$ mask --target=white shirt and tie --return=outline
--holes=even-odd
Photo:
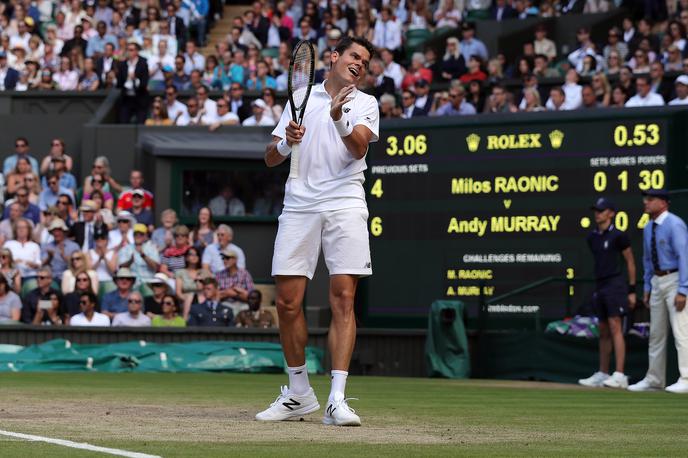
[[[91,249],[95,247],[94,240],[94,222],[84,222],[84,240],[82,246],[82,251],[86,252]]]

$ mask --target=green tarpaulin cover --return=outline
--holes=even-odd
[[[69,341],[60,339],[26,347],[0,345],[0,372],[88,371],[105,372],[198,372],[203,371],[222,372],[286,372],[286,364],[279,344],[263,342],[204,341],[199,342],[161,344],[143,341],[134,341],[109,344],[83,345],[73,344]],[[311,347],[306,347],[306,362],[309,373],[322,373],[323,350]]]
[[[459,301],[435,301],[432,305],[428,323],[428,329],[425,352],[429,377],[466,378],[470,377],[470,362],[467,336],[463,320],[464,314],[464,304]]]

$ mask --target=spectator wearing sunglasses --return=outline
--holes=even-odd
[[[34,173],[39,174],[39,167],[37,159],[29,154],[29,143],[27,139],[23,137],[18,137],[15,141],[15,153],[6,158],[3,164],[3,174],[8,175],[16,166],[16,162],[21,157],[27,157]]]
[[[52,282],[53,278],[53,272],[50,267],[45,266],[38,270],[37,281],[37,287],[29,292],[24,298],[21,317],[21,321],[28,324],[33,323],[41,301],[50,301],[52,295],[60,296],[60,293],[57,289],[53,288]]]
[[[186,327],[186,322],[182,317],[178,315],[178,308],[176,299],[172,294],[167,294],[163,297],[162,304],[162,315],[157,315],[152,319],[151,324],[154,327]]]
[[[143,298],[140,292],[134,291],[129,295],[128,302],[128,310],[125,312],[116,314],[112,322],[113,327],[127,326],[128,327],[146,327],[151,325],[151,320],[143,311]]]
[[[74,196],[73,191],[60,185],[60,176],[55,173],[48,174],[47,185],[41,193],[39,197],[39,208],[43,211],[52,206],[56,206],[60,195],[65,194],[70,197],[71,201],[74,202]]]

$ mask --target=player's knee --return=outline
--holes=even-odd
[[[355,293],[353,289],[342,288],[344,289],[333,290],[331,294],[331,298],[333,306],[337,305],[343,307],[348,307],[353,308]]]
[[[276,306],[280,320],[286,320],[293,319],[301,313],[301,304],[293,298],[289,298],[277,297],[276,300]]]

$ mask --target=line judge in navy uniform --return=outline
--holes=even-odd
[[[586,386],[619,388],[626,389],[628,385],[628,379],[624,373],[625,351],[625,342],[623,332],[623,319],[627,314],[629,308],[634,309],[636,302],[635,286],[636,280],[636,269],[629,236],[615,227],[612,223],[616,212],[615,204],[602,196],[591,206],[597,227],[587,236],[587,242],[594,258],[594,270],[596,283],[593,298],[594,307],[599,320],[599,370],[589,378],[579,380],[579,383]],[[612,347],[615,354],[615,372],[609,377],[609,369]],[[625,281],[620,261],[625,260],[628,281]]]
[[[231,308],[225,305],[220,302],[218,284],[216,278],[210,277],[203,280],[203,292],[207,300],[202,303],[192,304],[189,314],[187,325],[192,326],[227,327],[233,325],[233,312]]]
[[[688,394],[688,312],[685,308],[688,291],[688,232],[685,222],[678,216],[669,212],[669,193],[665,190],[650,190],[643,193],[644,207],[651,219],[645,227],[643,236],[644,300],[650,307],[651,321],[648,353],[649,359],[648,370],[644,379],[628,388],[632,391],[650,391],[663,388],[666,380],[666,349],[669,325],[671,326],[678,356],[678,365],[680,376],[677,382],[667,387],[666,392]]]

